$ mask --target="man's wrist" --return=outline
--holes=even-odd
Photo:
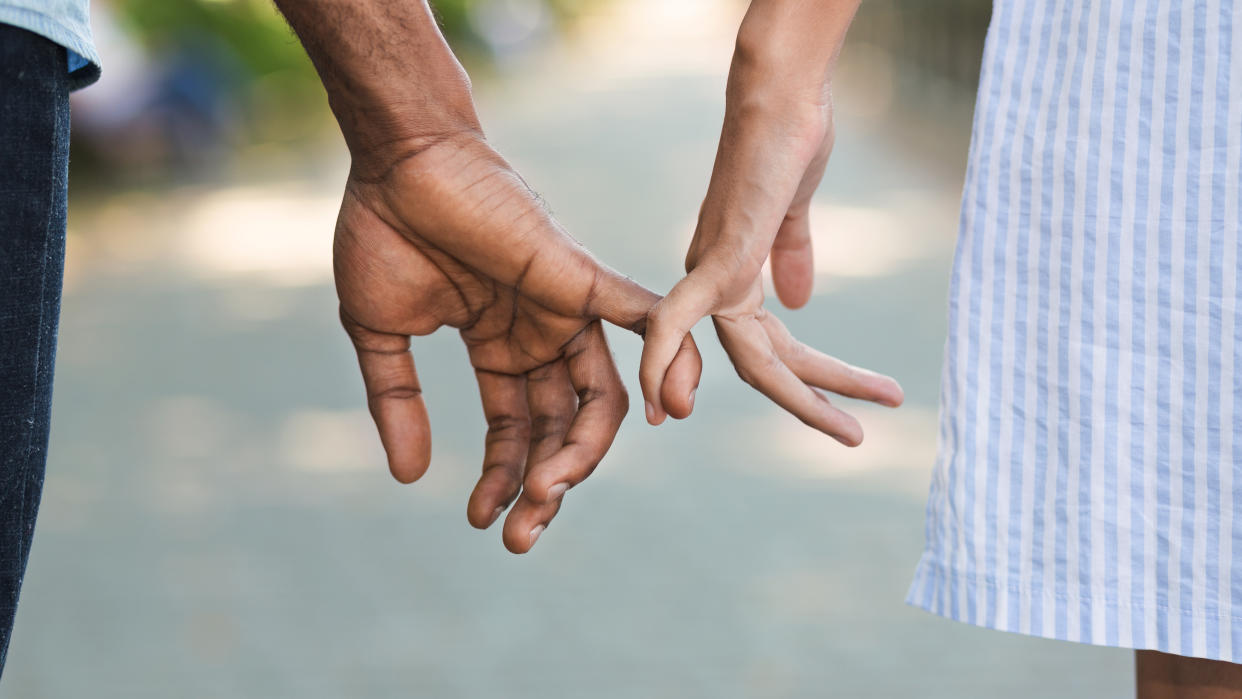
[[[394,95],[370,97],[330,92],[329,101],[353,160],[356,174],[368,179],[377,179],[398,162],[438,144],[460,137],[481,137],[481,129],[467,92],[465,98],[451,93],[440,95],[426,94],[415,100]]]
[[[425,0],[275,0],[304,45],[326,89],[330,105],[356,162],[380,163],[405,157],[406,151],[437,142],[450,135],[480,130],[472,99],[469,78],[446,43]]]

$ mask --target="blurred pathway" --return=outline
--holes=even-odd
[[[104,204],[75,207],[47,493],[1,697],[12,699],[220,697],[532,697],[1128,697],[1130,654],[975,630],[905,608],[901,600],[921,547],[924,497],[934,451],[936,394],[961,163],[933,165],[912,157],[885,115],[883,61],[852,60],[846,51],[837,148],[815,210],[820,295],[804,311],[779,313],[811,345],[902,379],[909,401],[899,412],[859,408],[868,440],[848,451],[776,410],[737,380],[705,323],[697,333],[708,364],[693,420],[652,430],[635,411],[597,475],[575,491],[532,556],[505,553],[497,531],[478,533],[467,526],[463,507],[481,462],[483,423],[471,377],[457,338],[447,331],[415,343],[436,439],[432,469],[416,486],[390,480],[365,410],[353,356],[336,322],[329,264],[330,233],[346,164],[336,148],[272,175],[242,168],[221,184],[174,187],[165,193],[119,192]],[[632,0],[589,22],[565,45],[500,68],[497,82],[481,87],[481,115],[492,139],[551,204],[561,221],[605,260],[659,290],[675,282],[714,153],[736,12],[717,2]],[[611,339],[634,396],[639,343],[614,331]]]

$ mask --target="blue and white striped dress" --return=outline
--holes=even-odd
[[[907,600],[935,613],[982,626],[1053,638],[1242,662],[1242,288],[1238,281],[1242,248],[1242,0],[996,0],[984,58],[952,283],[941,401],[940,448],[927,511],[927,544]]]

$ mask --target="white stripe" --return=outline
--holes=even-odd
[[[1187,187],[1190,98],[1187,94],[1191,87],[1194,38],[1193,33],[1193,2],[1182,2],[1182,9],[1177,91],[1178,96],[1174,130],[1173,200],[1170,212],[1162,212],[1162,223],[1166,216],[1169,221],[1172,249],[1171,279],[1167,281],[1169,287],[1171,331],[1169,337],[1171,360],[1169,383],[1170,405],[1168,441],[1170,461],[1169,478],[1168,584],[1165,591],[1168,599],[1169,645],[1172,653],[1183,654],[1188,650],[1182,647],[1182,616],[1180,612],[1182,551],[1185,545],[1182,532],[1185,513],[1183,502],[1183,471],[1188,467],[1183,458],[1183,430],[1181,393],[1185,375],[1184,337],[1185,329],[1184,297],[1187,229]]]
[[[1057,491],[1058,471],[1069,464],[1062,464],[1058,453],[1060,438],[1058,426],[1060,419],[1060,335],[1059,331],[1062,275],[1073,271],[1063,269],[1061,260],[1065,234],[1064,226],[1065,170],[1065,151],[1070,91],[1067,84],[1072,78],[1078,62],[1078,36],[1081,30],[1083,4],[1074,3],[1070,34],[1065,45],[1068,57],[1062,77],[1054,144],[1052,172],[1052,209],[1048,218],[1052,242],[1049,278],[1050,288],[1048,310],[1050,325],[1048,355],[1048,409],[1049,426],[1045,534],[1044,562],[1045,566],[1045,590],[1054,590],[1058,598],[1069,591],[1061,586],[1063,572],[1059,571],[1056,547],[1062,524],[1057,522],[1056,504],[1060,495]],[[1050,604],[1044,611],[1045,633],[1056,629],[1056,604]]]
[[[1072,638],[1082,638],[1081,621],[1088,612],[1084,607],[1089,602],[1081,596],[1080,544],[1086,536],[1092,557],[1103,559],[1096,547],[1103,540],[1090,532],[1080,532],[1080,510],[1085,505],[1079,501],[1081,490],[1080,477],[1084,468],[1090,470],[1092,485],[1100,480],[1100,471],[1094,468],[1095,461],[1085,460],[1081,452],[1081,381],[1084,358],[1082,337],[1083,323],[1082,295],[1075,293],[1071,309],[1070,334],[1070,475],[1068,487],[1071,498],[1069,511],[1071,524],[1067,548],[1070,564],[1068,578],[1079,608],[1070,610],[1069,632]],[[1103,266],[1086,259],[1084,242],[1089,237],[1094,238],[1098,254],[1107,247],[1107,233],[1101,241],[1099,221],[1089,231],[1086,222],[1087,184],[1092,175],[1087,169],[1097,58],[1096,46],[1099,38],[1102,11],[1100,2],[1094,2],[1088,33],[1086,62],[1080,91],[1077,158],[1075,166],[1077,191],[1075,195],[1073,260],[1075,272],[1073,290],[1082,290],[1086,266],[1092,263],[1097,291],[1106,272]],[[1085,504],[1093,522],[1101,522],[1100,513],[1096,511],[1098,500],[1092,500]],[[1095,293],[1094,313],[1106,306],[1104,293]],[[1102,605],[1095,606],[1102,613],[1093,628],[1103,627]],[[1095,374],[1094,381],[1102,382],[1106,376],[1102,372]],[[1095,117],[1105,120],[1100,112]],[[1097,196],[1100,182],[1096,180]],[[1098,391],[1093,382],[1092,392]],[[1099,578],[1089,577],[1094,583]]]
[[[1212,192],[1214,169],[1216,110],[1217,53],[1219,48],[1218,19],[1213,12],[1206,12],[1202,126],[1203,141],[1198,165],[1199,197],[1197,204],[1197,250],[1196,311],[1199,318],[1196,328],[1196,354],[1194,427],[1195,481],[1194,537],[1192,545],[1192,569],[1196,574],[1192,584],[1192,611],[1194,619],[1199,619],[1192,637],[1192,654],[1202,657],[1207,650],[1207,627],[1203,621],[1206,611],[1208,520],[1208,454],[1207,408],[1209,389],[1209,315],[1202,301],[1209,299],[1211,272],[1211,240]]]
[[[1009,457],[1013,451],[1013,399],[1016,368],[1016,341],[1014,335],[1017,290],[1018,243],[1021,211],[1023,204],[1021,174],[1023,169],[1010,165],[1010,183],[1009,236],[1005,255],[1002,360],[1001,401],[1002,407],[999,440],[1000,464],[995,465],[1004,471],[998,478],[997,562],[998,570],[997,622],[1000,630],[1014,630],[1022,623],[1009,615],[1011,589],[1016,585],[1025,586],[1025,578],[1011,579],[1009,564],[1013,543],[1009,535],[1015,513],[1010,511],[1011,486],[1015,481],[1023,494],[1033,479],[1032,469],[1026,467],[1031,461],[1018,461]],[[1033,115],[1031,104],[1038,55],[1043,45],[1043,32],[1029,30],[1031,35],[1020,88],[1021,98],[1018,109],[1021,121],[1015,125],[1010,145],[1009,163],[1019,162]],[[1032,335],[1033,319],[1030,311],[1038,306],[1031,296],[1028,277],[1027,299],[1028,337]],[[1024,507],[1017,513],[1019,532],[1030,528],[1029,507]],[[1032,239],[1038,239],[1037,232],[1027,230],[1028,255]],[[1028,374],[1028,401],[1031,388]]]
[[[954,452],[946,465],[956,477],[956,491],[949,497],[963,508],[973,509],[978,505],[967,502],[965,483],[975,470],[971,468],[961,442],[963,435],[972,428],[966,424],[966,374],[975,367],[966,366],[970,348],[978,339],[970,334],[970,302],[974,289],[974,275],[971,262],[974,256],[974,247],[981,244],[975,232],[980,208],[976,199],[979,189],[977,182],[968,184],[963,203],[964,218],[959,245],[959,277],[961,281],[957,299],[956,358],[956,372],[954,378],[957,417]],[[994,96],[1002,83],[1003,71],[988,70],[985,86],[980,91],[976,109],[984,117],[977,122],[981,127],[974,136],[978,138],[985,130],[996,131],[996,113],[993,108]],[[976,562],[967,560],[966,531],[966,517],[974,517],[972,512],[958,512],[955,523],[956,545],[952,547],[954,554],[953,575],[959,575]],[[965,619],[969,605],[967,585],[963,579],[958,586],[957,604],[960,613]],[[992,154],[975,153],[977,158],[988,157],[994,158],[994,149]],[[949,508],[947,514],[957,512],[956,508]],[[986,174],[992,178],[994,169]]]
[[[1115,90],[1105,88],[1099,116],[1101,122],[1098,169],[1094,176],[1098,185],[1095,218],[1097,232],[1094,287],[1094,343],[1092,349],[1092,374],[1094,381],[1092,395],[1092,424],[1098,427],[1093,432],[1089,462],[1092,466],[1091,493],[1091,507],[1101,509],[1091,517],[1092,566],[1091,579],[1095,590],[1108,576],[1104,520],[1113,513],[1103,511],[1107,494],[1104,486],[1103,469],[1094,466],[1106,464],[1105,443],[1108,405],[1106,351],[1100,349],[1107,337],[1109,258],[1117,252],[1110,249],[1112,188],[1110,176],[1116,149],[1114,126],[1117,94]],[[1106,34],[1109,38],[1104,65],[1110,73],[1118,67],[1122,2],[1115,0],[1111,5]],[[1092,604],[1092,643],[1106,643],[1106,604]],[[1115,459],[1114,464],[1121,464],[1121,459]]]
[[[1134,328],[1134,301],[1133,297],[1134,241],[1122,238],[1119,252],[1119,333],[1121,353],[1118,376],[1118,486],[1118,569],[1119,643],[1133,646],[1134,638],[1132,624],[1133,546],[1130,513],[1133,506],[1131,477],[1136,465],[1131,462],[1131,410]],[[1141,7],[1134,10],[1130,41],[1130,74],[1123,157],[1124,178],[1121,211],[1121,230],[1124,234],[1134,230],[1136,215],[1138,121],[1141,108],[1143,62],[1142,39],[1149,2],[1144,0]]]
[[[1031,287],[1028,313],[1026,405],[1026,440],[1023,460],[1024,464],[1038,464],[1035,452],[1039,439],[1036,435],[1038,424],[1036,419],[1038,392],[1041,376],[1038,371],[1039,335],[1037,331],[1043,281],[1039,262],[1045,232],[1040,225],[1043,219],[1043,181],[1038,167],[1033,167],[1031,175],[1029,255],[1028,260],[1028,276]],[[1055,51],[1063,30],[1063,8],[1066,0],[1057,0],[1050,9],[1045,3],[1043,19],[1032,24],[1041,28],[1051,20],[1048,46],[1040,82],[1041,96],[1036,125],[1033,131],[1032,160],[1041,159],[1046,147],[1046,137],[1055,80]],[[1048,483],[1040,502],[1045,504],[1045,528],[1036,532],[1034,525],[1034,511],[1036,500],[1034,477],[1024,481],[1023,510],[1031,515],[1031,525],[1023,529],[1021,536],[1020,578],[1028,584],[1033,580],[1034,539],[1037,535],[1046,539]],[[1032,632],[1034,611],[1031,598],[1028,594],[1021,599],[1019,632],[1026,633]],[[1047,479],[1047,465],[1036,465],[1034,469],[1042,469]]]
[[[1071,241],[1066,377],[1068,385],[1068,414],[1066,480],[1067,513],[1066,556],[1067,632],[1069,638],[1081,638],[1082,632],[1083,601],[1081,597],[1080,545],[1084,533],[1079,531],[1079,513],[1084,504],[1080,502],[1080,475],[1085,466],[1080,452],[1082,419],[1080,413],[1082,346],[1082,289],[1085,264],[1084,254],[1085,240],[1091,234],[1086,230],[1085,219],[1088,174],[1087,169],[1093,76],[1096,60],[1095,46],[1099,28],[1100,2],[1090,2],[1090,14],[1087,20],[1087,32],[1079,87],[1073,170],[1073,206],[1069,233]]]
[[[1221,452],[1220,489],[1227,501],[1221,510],[1219,559],[1222,567],[1219,583],[1219,593],[1222,605],[1220,616],[1224,625],[1220,632],[1221,657],[1237,660],[1232,643],[1232,629],[1234,610],[1232,587],[1235,574],[1233,555],[1234,517],[1232,502],[1235,469],[1242,466],[1233,462],[1235,396],[1236,392],[1235,358],[1241,349],[1233,344],[1237,314],[1238,236],[1242,235],[1239,206],[1239,174],[1242,170],[1242,20],[1242,2],[1233,13],[1230,62],[1231,66],[1227,124],[1228,176],[1225,191],[1225,220],[1223,224],[1224,251],[1222,263],[1222,342],[1225,346],[1219,382],[1222,388],[1220,414]]]
[[[999,192],[1002,143],[1009,130],[1013,93],[1012,84],[1020,41],[1015,40],[1013,33],[1020,30],[1020,21],[1011,21],[1000,81],[1001,97],[992,115],[993,145],[987,172],[990,180],[982,213],[985,218],[982,239],[979,244],[983,252],[978,325],[978,340],[977,392],[975,396],[975,418],[977,424],[988,425],[989,399],[992,393],[991,380],[991,341],[993,322],[993,286],[996,267],[994,263],[997,234],[997,218],[995,214],[999,207]],[[987,453],[990,440],[996,438],[984,429],[975,429],[975,453],[970,460],[974,482],[974,501],[971,505],[972,529],[975,558],[971,572],[975,585],[976,621],[987,619],[987,596],[981,575],[986,572],[986,537],[992,523],[985,521],[988,499],[986,476],[993,470],[984,466],[989,463]]]
[[[1157,38],[1155,52],[1152,119],[1149,169],[1150,173],[1147,221],[1159,223],[1160,219],[1160,196],[1163,168],[1162,149],[1164,112],[1161,101],[1165,92],[1167,52],[1167,44]],[[1143,398],[1144,410],[1143,424],[1149,426],[1144,432],[1143,464],[1145,521],[1153,524],[1157,521],[1156,504],[1156,406],[1155,395],[1158,377],[1156,360],[1148,359],[1145,363],[1145,370]],[[1158,225],[1148,234],[1145,254],[1147,287],[1145,311],[1145,337],[1144,353],[1154,355],[1159,339],[1156,311],[1157,300],[1152,284],[1158,276]],[[1156,565],[1156,532],[1149,531],[1145,541],[1144,562],[1144,607],[1146,611],[1146,640],[1150,647],[1155,645],[1157,631],[1156,617],[1160,612],[1157,602]],[[1157,19],[1168,13],[1168,0],[1161,0],[1157,7]]]
[[[954,491],[945,497],[960,507],[965,505],[965,487],[964,482],[966,466],[962,457],[962,435],[967,431],[964,393],[967,352],[974,339],[968,335],[969,298],[973,290],[973,272],[968,268],[973,248],[978,243],[972,230],[976,216],[975,199],[978,190],[977,185],[968,185],[963,203],[963,229],[959,235],[958,286],[956,304],[956,327],[952,331],[954,335],[955,370],[952,377],[955,414],[953,440],[954,448],[944,464],[950,482],[954,482]],[[965,537],[963,516],[958,507],[946,506],[943,516],[950,526],[945,536],[955,539],[951,546],[947,541],[943,547],[954,555],[949,572],[950,577],[955,576],[965,569]],[[996,71],[991,70],[979,94],[979,100],[975,110],[987,115]],[[959,586],[957,603],[960,616],[964,615],[966,607],[964,586]],[[952,612],[952,601],[945,600],[946,609]]]

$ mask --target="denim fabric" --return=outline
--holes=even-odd
[[[44,476],[49,429],[53,371],[64,259],[69,135],[67,49],[39,35],[7,25],[0,25],[0,186],[0,672],[6,656],[21,583],[29,552]]]

